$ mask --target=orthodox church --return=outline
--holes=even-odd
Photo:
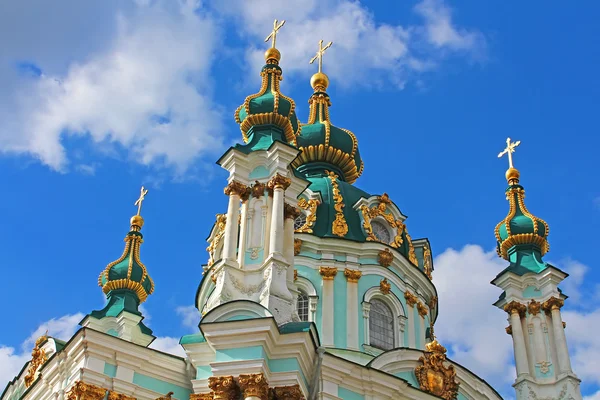
[[[355,184],[364,168],[355,134],[332,123],[328,76],[322,71],[323,54],[330,45],[320,41],[317,54],[318,70],[311,78],[312,93],[307,123],[299,123],[294,101],[281,92],[282,69],[275,39],[283,23],[274,22],[258,92],[247,97],[234,114],[244,140],[226,151],[217,163],[230,173],[224,191],[228,199],[210,232],[207,261],[194,301],[202,316],[197,333],[181,337],[185,359],[149,348],[155,337],[143,321],[140,305],[153,293],[154,284],[140,254],[144,221],[139,210],[147,192],[143,187],[122,255],[100,272],[98,283],[108,298],[105,307],[86,315],[73,337],[67,343],[47,335],[37,339],[30,360],[3,391],[0,400],[82,400],[221,399],[234,400],[300,399],[387,400],[396,399],[495,400],[501,398],[494,388],[468,369],[448,358],[443,345],[433,332],[438,313],[438,296],[431,277],[434,272],[429,240],[411,238],[405,215],[387,194],[369,194]],[[557,287],[568,275],[541,259],[548,250],[548,224],[527,211],[519,171],[513,167],[512,154],[519,143],[508,140],[506,149],[498,156],[508,155],[507,194],[509,213],[495,228],[498,253],[508,264],[491,282],[504,291],[494,305],[506,311],[509,323],[505,332],[512,336],[517,377],[514,383],[517,399],[552,400],[582,399],[579,382],[571,367],[561,310],[567,296]]]

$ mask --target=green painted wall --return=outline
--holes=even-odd
[[[187,400],[191,394],[191,390],[171,383],[162,381],[158,379],[134,372],[133,380],[133,384],[140,386],[146,389],[151,390],[160,394],[165,394],[171,391],[174,393],[173,395],[175,399],[182,400]]]
[[[269,177],[269,172],[267,168],[266,167],[261,165],[262,166],[258,166],[251,171],[249,175],[249,179],[258,179],[265,178]]]
[[[394,375],[407,381],[410,385],[414,387],[419,388],[420,386],[413,371],[401,371],[403,372],[398,372],[394,374]]]
[[[360,394],[350,390],[342,387],[338,387],[338,394],[337,396],[345,400],[364,400],[364,396]]]

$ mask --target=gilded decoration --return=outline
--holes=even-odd
[[[47,339],[47,332],[37,339],[34,347],[31,354],[32,358],[29,364],[28,372],[24,379],[26,387],[30,387],[35,380],[36,374],[38,370],[48,359],[47,355],[44,349],[41,348],[41,346]]]
[[[444,365],[447,361],[446,356],[446,349],[435,339],[426,345],[426,353],[418,359],[423,364],[415,368],[415,374],[420,385],[420,389],[446,400],[453,400],[457,398],[459,384],[455,381],[456,373],[453,365]]]
[[[266,189],[266,185],[255,180],[255,184],[251,187],[251,193],[252,197],[257,198],[261,198],[264,194]]]
[[[278,173],[276,173],[267,184],[267,187],[271,190],[279,188],[280,189],[286,190],[291,184],[291,179],[286,177]]]
[[[211,393],[191,394],[189,400],[213,400],[214,398],[214,396],[212,392]]]
[[[227,196],[236,195],[243,199],[243,198],[247,199],[250,193],[251,188],[237,181],[233,180],[224,188],[224,192]]]
[[[528,310],[530,314],[535,316],[536,315],[540,312],[541,307],[541,303],[540,303],[535,300],[531,300],[528,304]]]
[[[300,215],[301,211],[297,208],[287,203],[284,203],[284,219],[290,218],[294,220]]]
[[[224,376],[214,377],[209,377],[208,387],[213,391],[213,398],[217,400],[237,400],[239,396],[239,389],[233,377],[234,376]]]
[[[272,391],[276,400],[304,400],[305,398],[298,384],[295,385],[279,387],[275,387]]]
[[[317,219],[316,212],[318,204],[319,206],[319,201],[315,199],[307,200],[301,197],[298,201],[298,207],[306,211],[307,212],[306,217],[306,221],[303,226],[295,230],[295,232],[302,233],[313,233],[312,227]]]
[[[344,271],[344,274],[348,282],[352,282],[354,283],[358,282],[358,281],[362,275],[362,271],[356,270],[346,268]]]
[[[294,269],[294,278],[293,278],[295,282],[298,278],[298,270],[296,269]]]
[[[406,291],[404,295],[405,298],[408,306],[411,307],[413,307],[418,301],[417,297],[408,291]]]
[[[103,388],[90,384],[85,383],[81,381],[77,381],[73,387],[67,392],[67,400],[103,400],[106,394],[107,390]]]
[[[169,392],[165,395],[157,398],[154,400],[168,400],[172,399],[172,394],[173,396],[174,392]]]
[[[327,171],[332,185],[333,198],[334,202],[334,208],[336,212],[336,217],[332,224],[332,233],[340,237],[344,237],[348,232],[348,226],[344,216],[343,209],[345,206],[337,181],[338,175],[333,172]]]
[[[512,335],[512,326],[510,325],[506,327],[505,330],[507,334]]]
[[[128,395],[121,394],[111,391],[108,394],[107,400],[136,400],[136,398],[131,396],[126,396]]]
[[[414,247],[412,241],[412,239],[406,227],[403,229],[405,230],[405,234],[409,247],[409,260],[413,265],[418,266],[418,260],[416,256]]]
[[[432,309],[436,308],[438,300],[437,296],[434,296],[430,299],[429,304],[430,309]]]
[[[206,249],[208,251],[209,255],[208,267],[212,266],[215,261],[215,252],[223,237],[225,232],[226,220],[227,219],[226,214],[216,214],[216,229],[215,227],[216,232],[210,244]]]
[[[431,251],[427,245],[426,244],[423,248],[423,261],[424,271],[427,276],[431,281],[432,278],[432,274],[431,255]]]
[[[378,255],[378,262],[381,266],[385,267],[389,267],[392,264],[393,260],[393,253],[387,248],[385,248],[385,249],[379,252]]]
[[[423,303],[419,302],[417,302],[417,308],[418,312],[421,317],[425,317],[428,313],[428,309],[427,308]]]
[[[563,329],[566,329],[566,322],[563,321],[562,323],[563,327]]]
[[[511,302],[505,305],[503,310],[509,314],[517,313],[520,317],[524,317],[527,307],[524,305],[515,301],[511,301]]]
[[[546,313],[550,313],[553,310],[562,308],[564,304],[564,300],[556,297],[551,297],[543,303],[542,304],[542,308]]]
[[[252,397],[256,397],[262,400],[268,400],[269,388],[267,381],[262,373],[256,374],[246,374],[238,376],[238,383],[241,389],[244,398]]]
[[[380,291],[381,293],[386,295],[390,293],[391,291],[391,285],[387,280],[387,278],[384,278],[384,279],[380,281]]]
[[[319,268],[319,272],[322,277],[323,280],[333,280],[338,272],[336,267],[326,267],[322,266],[320,267]]]
[[[295,238],[294,241],[294,254],[295,256],[300,254],[302,244],[302,240],[298,238]]]

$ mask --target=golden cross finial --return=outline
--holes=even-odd
[[[505,154],[509,155],[508,156],[509,164],[509,168],[514,168],[513,165],[512,153],[514,153],[517,146],[519,146],[520,142],[521,141],[518,141],[511,143],[511,139],[507,138],[506,142],[507,146],[502,152],[498,154],[498,158],[500,158]]]
[[[310,64],[314,63],[314,61],[318,59],[318,73],[322,72],[322,59],[325,52],[332,44],[331,40],[325,47],[322,46],[323,42],[322,38],[319,42],[319,49],[314,57],[310,60]]]
[[[140,192],[140,196],[136,201],[134,205],[138,206],[138,208],[137,215],[139,216],[141,212],[142,203],[145,199],[145,197],[148,192],[148,190],[143,187],[145,186],[142,186]]]
[[[283,20],[278,24],[278,20],[276,19],[275,18],[273,25],[273,31],[268,35],[264,41],[266,42],[271,39],[272,41],[272,48],[275,48],[276,44],[276,37],[279,30],[285,23],[287,21]]]

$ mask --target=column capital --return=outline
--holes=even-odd
[[[271,178],[267,184],[267,187],[272,190],[275,189],[279,188],[285,190],[291,185],[291,179],[284,176],[278,173]]]
[[[351,282],[356,283],[361,278],[362,274],[362,271],[350,269],[345,267],[344,274],[348,282]]]
[[[517,313],[522,318],[525,314],[526,309],[527,309],[525,305],[522,304],[515,301],[510,301],[512,302],[508,303],[504,306],[504,311],[508,313],[509,314]]]
[[[527,307],[528,311],[531,315],[537,315],[540,311],[542,304],[533,299],[529,302]]]
[[[258,198],[264,195],[266,189],[266,185],[263,183],[258,182],[260,181],[255,181],[255,183],[251,188],[251,193],[254,198]]]
[[[222,376],[214,377],[209,377],[208,387],[212,390],[214,395],[213,398],[216,400],[237,400],[239,396],[239,389],[233,377],[234,376]]]
[[[190,396],[189,400],[210,400],[214,399],[214,396],[212,392],[210,393],[194,394],[190,394]]]
[[[417,302],[417,306],[418,312],[421,317],[425,317],[428,313],[428,309],[427,308],[423,303],[419,302]]]
[[[104,399],[107,389],[102,388],[97,386],[80,381],[77,381],[67,394],[67,400],[99,400]]]
[[[224,188],[224,193],[229,196],[234,195],[239,196],[243,201],[247,200],[250,193],[250,188],[247,186],[237,181],[233,180]]]
[[[323,280],[333,280],[338,272],[336,267],[328,267],[322,266],[320,267],[319,268],[319,272],[322,277]]]
[[[263,400],[268,400],[268,396],[269,388],[267,381],[262,373],[258,373],[256,374],[247,374],[239,375],[238,379],[238,383],[242,391],[244,398],[253,397],[257,397]]]
[[[564,300],[557,297],[552,297],[542,303],[542,308],[545,312],[549,313],[553,310],[562,308],[564,304]]]
[[[287,203],[284,203],[284,219],[286,219],[290,218],[294,220],[300,215],[301,211],[297,208]]]
[[[136,398],[131,396],[126,396],[128,395],[121,394],[111,391],[108,394],[107,400],[136,400]]]
[[[279,387],[275,387],[273,390],[274,395],[277,400],[303,400],[305,399],[300,388],[298,384],[295,385]]]
[[[418,301],[417,297],[408,291],[407,290],[404,294],[404,296],[409,307],[413,307]]]

